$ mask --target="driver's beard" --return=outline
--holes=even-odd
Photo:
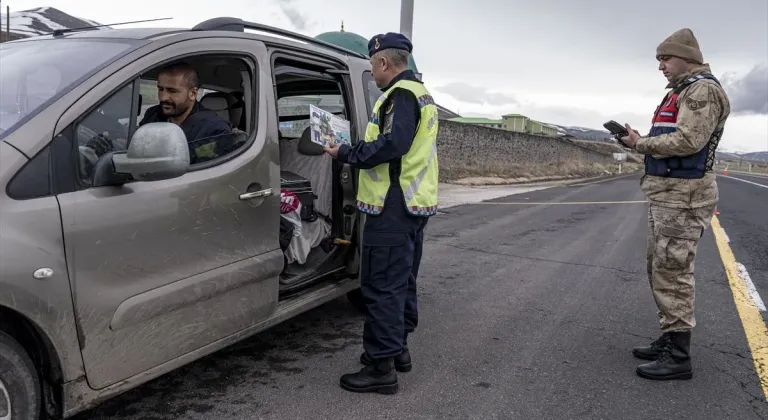
[[[160,110],[163,116],[167,118],[171,118],[180,116],[184,114],[188,110],[191,105],[186,104],[164,103],[160,103],[161,107]],[[170,113],[166,113],[162,105],[165,104],[170,105],[174,108]]]

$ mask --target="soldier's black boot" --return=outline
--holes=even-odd
[[[340,385],[343,389],[354,392],[377,392],[383,394],[395,394],[398,390],[398,380],[396,372],[393,366],[394,362],[392,357],[385,359],[376,359],[369,365],[362,368],[359,372],[343,375],[340,380]]]
[[[636,371],[638,375],[646,379],[661,380],[688,379],[692,379],[692,368],[690,358],[690,347],[691,331],[684,332],[675,332],[669,333],[669,340],[655,361],[638,366]]]
[[[409,351],[407,347],[405,347],[403,353],[400,354],[394,357],[394,366],[397,372],[407,372],[411,371],[412,367],[411,357]],[[370,356],[365,352],[363,352],[360,357],[360,362],[367,366],[371,364],[372,360]]]
[[[632,352],[635,357],[645,360],[649,360],[653,361],[658,357],[668,341],[669,341],[669,333],[663,333],[659,338],[652,342],[649,346],[637,347],[633,348]]]

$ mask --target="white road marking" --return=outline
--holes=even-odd
[[[768,177],[768,173],[751,172],[739,171],[730,171],[730,173],[731,173],[739,175],[744,175],[756,177]],[[718,174],[718,177],[728,177],[728,175],[726,175]]]
[[[730,239],[724,229],[725,228],[720,227],[719,229],[720,233],[723,237],[726,243],[731,243]]]
[[[526,185],[505,185],[483,186],[466,186],[451,184],[444,184],[440,183],[438,187],[439,210],[450,208],[456,206],[468,204],[475,204],[482,201],[551,188],[558,186],[554,184],[534,186]]]
[[[765,185],[750,181],[738,178],[732,177],[733,176],[728,176],[728,178],[740,181],[751,184],[761,187],[766,188],[768,188],[768,185]]]
[[[753,301],[758,309],[763,312],[766,312],[766,307],[754,285],[745,266],[743,264],[736,262],[736,267],[737,267],[739,276],[747,289],[750,296]]]

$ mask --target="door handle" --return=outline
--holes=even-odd
[[[273,191],[270,187],[270,189],[260,190],[262,191],[248,192],[239,195],[239,199],[242,200],[249,200],[254,198],[267,197],[273,195]]]

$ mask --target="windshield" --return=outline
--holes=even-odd
[[[71,89],[85,77],[106,64],[133,45],[124,40],[118,42],[107,40],[81,40],[55,39],[53,40],[30,41],[0,44],[0,139],[8,135],[27,118],[31,117],[42,109],[47,102],[53,100],[61,94]]]

